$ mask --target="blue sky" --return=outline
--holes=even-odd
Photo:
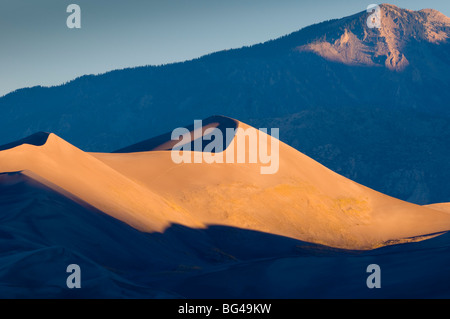
[[[261,0],[128,0],[124,1],[110,0],[0,0],[0,39],[1,45],[0,73],[0,96],[18,88],[39,85],[57,85],[85,74],[96,74],[115,69],[144,65],[156,65],[191,59],[212,52],[264,42],[292,32],[316,22],[350,15],[363,10],[373,2],[356,0],[339,1]],[[426,8],[435,8],[450,17],[450,1],[446,0],[401,0],[388,2],[401,7],[416,10]],[[65,25],[68,14],[65,9],[73,2],[81,7],[81,29],[70,29]]]

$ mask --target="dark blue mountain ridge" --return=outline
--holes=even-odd
[[[248,47],[218,52],[189,61],[159,66],[149,66],[119,70],[96,76],[85,76],[60,86],[48,88],[36,87],[19,90],[0,98],[0,115],[3,120],[0,130],[0,145],[19,139],[39,131],[53,132],[86,151],[111,151],[123,148],[183,125],[218,113],[238,119],[258,128],[279,127],[281,140],[344,176],[389,195],[420,204],[450,201],[450,186],[446,182],[450,177],[450,130],[450,76],[450,19],[434,10],[412,11],[389,5],[381,5],[382,29],[369,29],[366,23],[369,13],[364,11],[351,16],[310,26],[278,39]]]

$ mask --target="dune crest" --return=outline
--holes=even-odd
[[[450,203],[437,203],[435,204],[426,205],[423,207],[425,207],[439,211],[445,212],[446,213],[450,213]]]

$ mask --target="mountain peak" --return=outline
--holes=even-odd
[[[406,68],[410,63],[410,57],[407,53],[408,45],[412,42],[426,42],[436,44],[447,42],[450,37],[450,18],[436,10],[426,9],[415,11],[404,9],[388,4],[382,4],[378,7],[335,22],[336,27],[333,32],[329,32],[314,39],[307,44],[296,48],[300,51],[314,52],[326,59],[350,65],[384,66],[392,70],[400,71]]]

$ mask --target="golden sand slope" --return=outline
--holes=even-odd
[[[424,207],[430,208],[436,210],[448,213],[450,213],[450,203],[435,203],[437,204],[425,205]]]
[[[206,163],[176,164],[171,160],[171,151],[155,151],[117,154],[95,153],[85,153],[52,134],[44,146],[23,145],[0,152],[0,172],[29,171],[37,178],[45,180],[47,184],[81,200],[116,218],[140,230],[149,232],[163,231],[172,223],[198,228],[214,225],[224,225],[266,232],[336,247],[354,249],[369,249],[393,243],[426,238],[419,236],[450,230],[450,214],[412,204],[389,197],[340,176],[280,141],[279,153],[280,161],[278,173],[271,175],[262,175],[260,169],[263,164]],[[238,122],[239,127],[255,130],[245,124]],[[223,155],[230,151],[230,146]]]
[[[0,172],[8,172],[23,171],[27,175],[68,196],[86,203],[141,230],[163,231],[172,222],[178,222],[195,227],[202,226],[194,222],[187,212],[172,208],[166,200],[113,169],[89,154],[82,151],[53,134],[50,134],[44,146],[36,146],[25,144],[0,152]]]

